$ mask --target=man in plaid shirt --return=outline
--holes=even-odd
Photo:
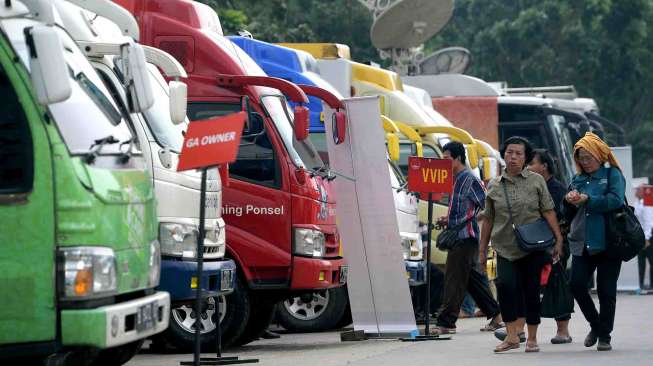
[[[450,228],[467,222],[458,233],[458,240],[447,256],[444,284],[444,291],[442,303],[433,334],[450,334],[456,332],[456,323],[466,291],[470,294],[483,313],[491,320],[485,327],[481,328],[482,331],[493,331],[503,326],[498,303],[494,299],[484,276],[478,269],[479,228],[476,216],[484,206],[485,198],[485,192],[482,182],[465,166],[466,158],[464,145],[458,142],[450,142],[443,147],[444,158],[452,159],[452,164],[455,181],[450,201],[448,217],[439,218],[440,224],[446,224]]]

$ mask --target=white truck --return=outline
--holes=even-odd
[[[171,56],[163,51],[150,47],[137,45],[143,49],[145,58],[139,64],[141,69],[124,70],[120,57],[138,58],[138,55],[126,55],[120,52],[123,44],[138,41],[139,31],[136,21],[130,13],[108,0],[56,0],[56,5],[65,27],[82,49],[122,109],[142,143],[140,147],[150,167],[157,201],[157,213],[159,221],[159,240],[161,244],[162,270],[159,289],[170,292],[172,305],[169,328],[156,339],[162,345],[188,349],[192,348],[195,326],[195,315],[192,307],[198,282],[196,275],[196,246],[199,227],[200,188],[201,178],[197,171],[176,172],[183,141],[183,134],[188,124],[186,116],[186,85],[176,80],[166,84],[159,68],[169,77],[177,79],[187,77],[184,68]],[[225,296],[233,291],[235,265],[233,261],[224,259],[225,249],[225,223],[221,216],[221,179],[216,168],[208,173],[205,207],[206,211],[205,227],[203,289],[209,293],[201,318],[202,343],[214,344],[219,308],[222,320],[225,315]],[[151,87],[153,106],[147,109],[134,108],[133,99],[149,98],[144,92],[135,96],[128,93],[124,86],[124,74],[129,72],[139,74]]]

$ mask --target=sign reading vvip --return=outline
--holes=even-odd
[[[452,161],[448,159],[422,158],[416,157],[409,157],[408,182],[408,190],[412,192],[425,193],[451,193],[453,188],[453,183],[454,177],[452,171]]]

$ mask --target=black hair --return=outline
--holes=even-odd
[[[460,158],[461,163],[464,165],[466,164],[466,155],[465,148],[463,144],[457,141],[451,141],[443,146],[442,151],[449,151],[450,155],[451,155],[452,159]]]
[[[537,156],[541,164],[546,164],[548,172],[551,175],[555,175],[556,172],[553,158],[547,149],[534,149],[533,153],[533,157]]]
[[[532,159],[534,154],[532,146],[528,139],[520,136],[513,136],[506,139],[503,143],[500,149],[501,156],[505,159],[505,152],[508,146],[508,145],[515,144],[523,145],[525,148],[525,165],[529,164]]]

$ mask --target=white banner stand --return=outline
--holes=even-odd
[[[354,334],[364,333],[364,338],[413,338],[418,335],[403,259],[387,162],[387,155],[380,114],[378,97],[344,99],[348,128],[345,141],[337,146],[333,140],[332,111],[325,105],[326,138],[331,169],[338,176],[335,180],[337,223],[349,269],[348,280],[348,291],[354,326]]]

